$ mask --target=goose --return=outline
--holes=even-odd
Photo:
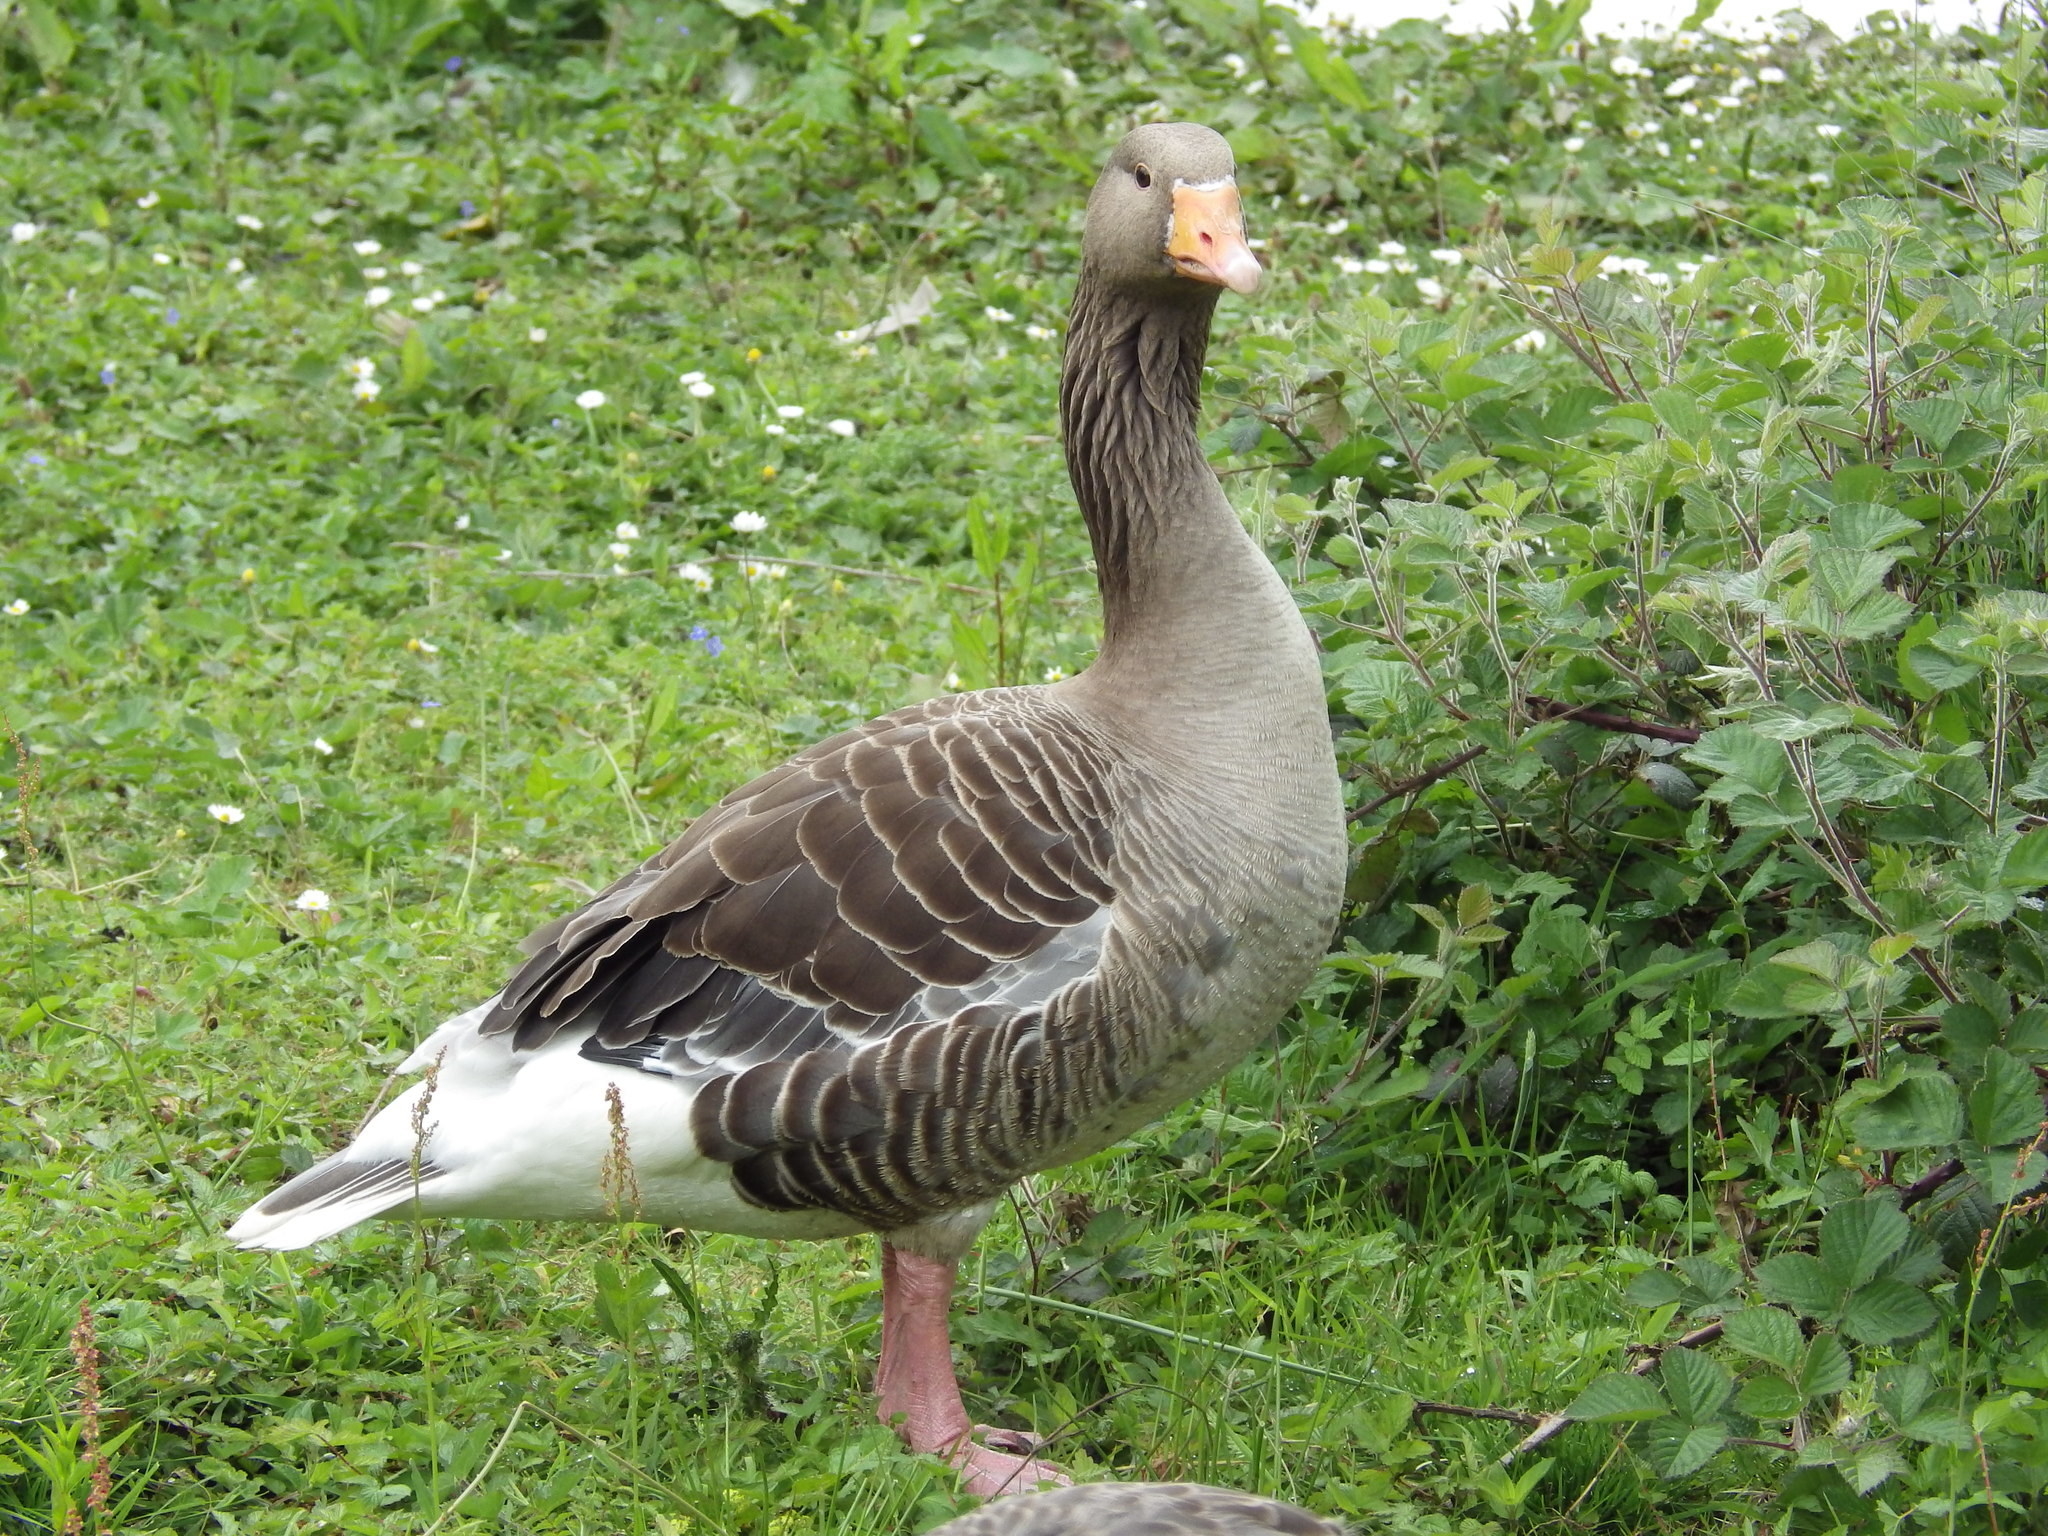
[[[1251,1494],[1194,1484],[1146,1483],[1095,1483],[989,1504],[934,1529],[928,1536],[1165,1536],[1344,1536],[1344,1527],[1292,1505]]]
[[[817,744],[723,798],[648,862],[533,935],[503,991],[438,1027],[403,1065],[422,1076],[343,1148],[256,1202],[228,1232],[243,1247],[294,1250],[384,1214],[631,1221],[786,1240],[880,1234],[882,1294],[876,1409],[912,1451],[945,1457],[979,1496],[1065,1481],[1056,1468],[976,1435],[952,1367],[948,1317],[958,1262],[1014,1180],[1102,1151],[1224,1075],[1295,1001],[1327,946],[1341,899],[1346,835],[1317,651],[1287,588],[1228,503],[1195,435],[1200,381],[1213,309],[1223,290],[1251,294],[1263,275],[1245,237],[1231,151],[1198,124],[1153,124],[1121,140],[1090,195],[1059,396],[1066,463],[1094,551],[1104,617],[1098,659],[1071,679],[918,702]]]

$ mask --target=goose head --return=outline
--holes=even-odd
[[[1219,133],[1198,124],[1167,123],[1142,126],[1126,136],[1113,152],[1088,201],[1083,272],[1110,286],[1164,297],[1189,284],[1212,300],[1218,287],[1246,295],[1256,290],[1263,272],[1246,239],[1231,150]]]

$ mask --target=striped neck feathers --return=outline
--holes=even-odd
[[[1236,524],[1201,448],[1196,430],[1201,374],[1217,292],[1190,284],[1141,292],[1110,286],[1084,267],[1070,312],[1060,399],[1062,431],[1069,474],[1091,538],[1104,607],[1104,654],[1119,650],[1149,595],[1157,595],[1162,578],[1171,587],[1178,545],[1185,546],[1190,528],[1223,513],[1234,531]]]

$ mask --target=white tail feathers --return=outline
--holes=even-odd
[[[368,1219],[402,1208],[414,1199],[418,1188],[442,1173],[431,1162],[416,1167],[409,1161],[351,1161],[345,1152],[311,1168],[244,1212],[228,1230],[227,1236],[243,1248],[286,1250],[303,1248]]]

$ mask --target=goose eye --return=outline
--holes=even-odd
[[[1142,190],[1148,189],[1152,186],[1153,180],[1152,174],[1146,166],[1140,165],[1134,169],[1133,175],[1137,186]]]

